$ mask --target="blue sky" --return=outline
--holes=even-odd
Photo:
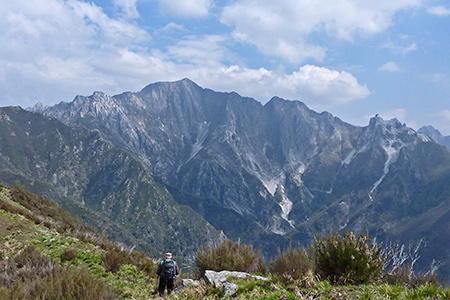
[[[112,95],[127,91],[138,91],[148,84],[159,81],[172,81],[188,77],[203,87],[219,91],[234,91],[266,103],[273,96],[302,101],[318,112],[325,110],[354,125],[367,125],[370,117],[378,113],[386,119],[395,117],[416,130],[423,125],[431,125],[450,136],[450,2],[446,0],[288,0],[268,1],[242,0],[228,1],[206,0],[95,0],[91,1],[71,0],[0,0],[0,106],[13,105],[28,107],[40,102],[50,105],[63,101],[69,102],[78,94],[89,95],[98,90]]]

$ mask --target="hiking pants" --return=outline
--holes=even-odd
[[[164,295],[165,288],[167,287],[167,291],[169,295],[172,291],[174,286],[174,280],[172,279],[168,279],[160,278],[158,289],[160,297]]]

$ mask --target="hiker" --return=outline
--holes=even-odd
[[[176,262],[172,258],[172,253],[166,253],[165,258],[160,264],[157,271],[157,275],[160,279],[158,289],[159,295],[162,297],[164,293],[166,286],[169,296],[172,291],[174,287],[174,282],[176,277],[179,273],[179,268]]]

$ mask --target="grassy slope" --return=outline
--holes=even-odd
[[[133,299],[149,299],[156,281],[155,275],[155,266],[153,261],[138,255],[127,257],[128,251],[120,251],[120,247],[111,243],[81,224],[67,213],[49,201],[17,188],[9,188],[1,187],[0,196],[0,256],[0,265],[5,266],[21,253],[25,251],[28,246],[33,246],[44,256],[48,257],[60,265],[69,269],[85,268],[96,277],[101,278],[115,291],[118,298]],[[110,252],[114,252],[126,257],[120,269],[114,273],[108,272],[102,259]],[[68,249],[74,249],[78,255],[75,259],[68,261],[62,261],[61,256]],[[17,202],[18,197],[25,206]],[[53,217],[47,216],[52,213]],[[0,285],[0,290],[4,285]]]
[[[8,265],[15,261],[32,246],[42,255],[49,258],[66,270],[65,276],[81,269],[88,270],[89,275],[106,283],[109,288],[115,292],[115,299],[147,299],[156,297],[151,294],[156,283],[155,266],[151,260],[140,255],[130,255],[128,251],[121,251],[118,246],[109,242],[83,225],[53,203],[19,188],[7,188],[0,185],[0,266],[5,270]],[[370,285],[348,286],[334,286],[327,281],[312,280],[284,283],[272,278],[268,281],[246,280],[234,281],[240,286],[235,299],[450,299],[450,290],[434,285],[424,285],[413,288],[382,283]],[[204,285],[198,287],[186,289],[176,296],[170,297],[180,299],[220,299],[220,290]],[[116,272],[110,272],[103,260],[111,252],[119,253],[125,260]],[[0,296],[8,287],[5,275],[0,275]],[[76,251],[76,258],[69,260],[62,259],[68,248]],[[77,290],[81,286],[76,284],[72,288]],[[16,296],[11,299],[23,299]],[[29,280],[25,285],[32,285]],[[23,271],[23,267],[15,272]],[[50,286],[56,289],[54,284]],[[54,299],[50,297],[42,299]]]

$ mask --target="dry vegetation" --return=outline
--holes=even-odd
[[[260,252],[254,250],[252,245],[248,245],[239,243],[235,243],[230,240],[226,240],[216,247],[202,247],[197,251],[196,260],[196,264],[199,269],[200,274],[203,275],[205,270],[209,270],[220,271],[224,270],[248,272],[266,274],[267,268],[263,258]]]

